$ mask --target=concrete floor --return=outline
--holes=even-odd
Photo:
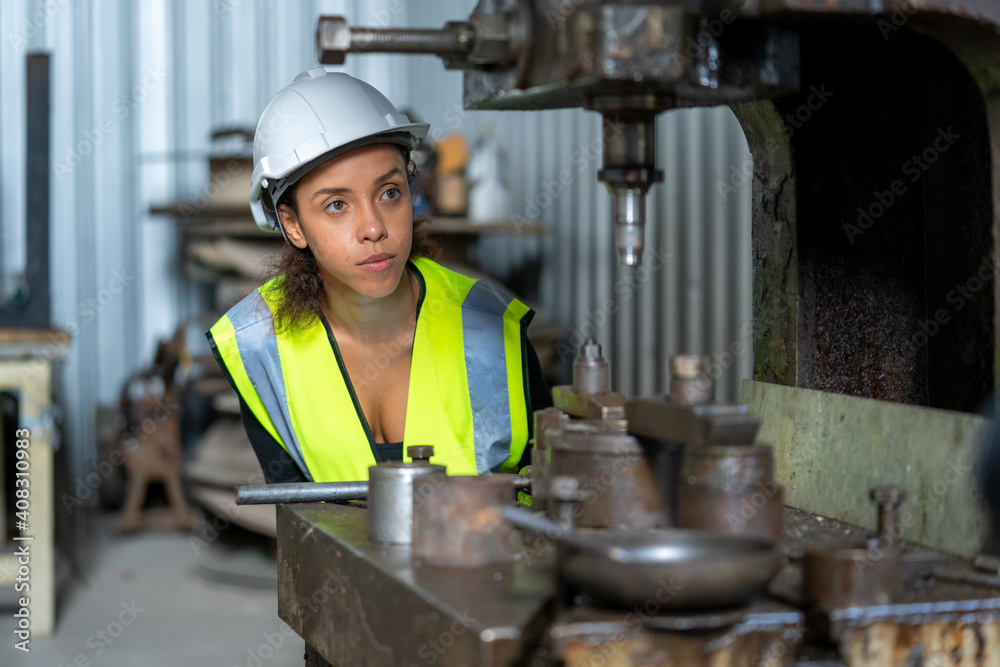
[[[60,595],[56,631],[50,639],[32,638],[28,655],[14,648],[12,607],[0,602],[0,667],[23,665],[56,667],[302,667],[304,644],[277,616],[276,568],[263,539],[232,526],[207,545],[184,533],[145,533],[124,537],[115,536],[109,521],[97,521],[99,534],[87,579],[67,587]]]

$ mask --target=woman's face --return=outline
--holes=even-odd
[[[388,296],[397,288],[409,256],[412,240],[413,216],[405,163],[400,148],[391,144],[371,144],[338,156],[315,168],[299,181],[295,194],[298,210],[297,216],[286,207],[280,207],[278,212],[289,240],[298,248],[311,248],[328,292],[339,284],[369,298]]]

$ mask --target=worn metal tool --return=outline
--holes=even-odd
[[[415,481],[413,489],[413,558],[427,566],[459,568],[471,568],[511,563],[514,559],[514,533],[510,525],[501,520],[500,507],[513,501],[512,476],[500,475],[472,476],[448,476],[442,473],[432,473],[421,477]]]

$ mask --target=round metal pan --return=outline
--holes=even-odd
[[[596,602],[615,607],[672,610],[714,609],[741,605],[763,592],[782,560],[773,541],[761,538],[718,534],[695,530],[665,529],[663,530],[607,532],[595,537],[610,547],[603,552],[571,546],[560,565],[561,577]]]
[[[664,610],[715,609],[743,605],[763,591],[781,563],[781,556],[774,541],[763,537],[714,533],[706,531],[677,529],[579,532],[567,529],[546,518],[515,508],[503,508],[503,516],[520,527],[542,533],[564,546],[559,563],[559,577],[596,603],[616,607]]]

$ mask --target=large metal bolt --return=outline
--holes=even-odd
[[[684,405],[699,405],[711,402],[713,394],[714,384],[712,380],[707,374],[707,365],[705,360],[701,355],[685,354],[671,356],[669,365],[671,375],[670,386],[670,396],[677,403]]]
[[[594,338],[587,338],[578,350],[578,354],[573,366],[573,392],[584,395],[592,395],[610,392],[611,388],[609,363],[603,358],[601,347]]]
[[[872,488],[869,496],[878,504],[879,513],[878,518],[878,539],[880,548],[889,548],[895,545],[901,536],[902,530],[899,514],[899,507],[906,498],[906,492],[901,487],[894,485],[885,485]]]
[[[434,455],[434,447],[431,445],[417,445],[407,447],[407,455],[416,463],[429,463],[430,458]]]
[[[318,19],[315,39],[317,60],[324,65],[344,65],[347,52],[435,54],[447,58],[461,59],[470,51],[475,40],[475,31],[468,22],[459,21],[446,23],[442,29],[397,29],[351,28],[343,16],[322,16]]]

